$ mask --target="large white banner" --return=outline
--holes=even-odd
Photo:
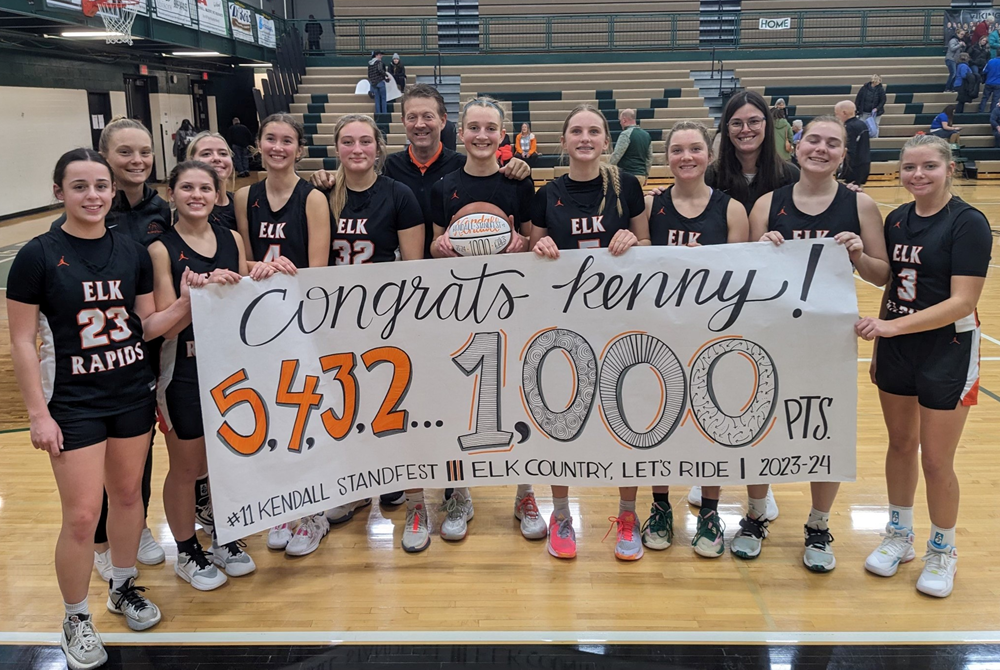
[[[258,43],[262,46],[272,48],[276,48],[275,23],[273,19],[258,13],[256,14]]]
[[[224,0],[197,0],[197,6],[199,26],[201,30],[209,33],[227,37],[229,34],[227,26],[229,22],[228,15],[225,6]]]
[[[564,252],[556,262],[526,254],[310,269],[256,283],[246,278],[237,286],[212,286],[193,292],[193,312],[208,457],[219,540],[225,542],[352,500],[409,488],[522,483],[601,486],[703,483],[727,486],[768,482],[853,480],[855,473],[857,347],[853,326],[858,314],[851,266],[846,251],[829,239],[688,248],[635,248],[616,259],[605,250]]]
[[[190,27],[193,25],[193,20],[196,16],[197,12],[192,5],[192,0],[153,0],[152,4],[154,9],[156,18],[173,23]]]

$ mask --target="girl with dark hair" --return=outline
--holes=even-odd
[[[33,446],[49,455],[62,507],[62,525],[55,551],[55,569],[65,607],[61,643],[69,668],[95,668],[107,661],[107,653],[89,615],[88,592],[92,558],[92,538],[101,515],[102,489],[106,489],[109,505],[110,572],[107,609],[123,616],[131,630],[146,630],[161,621],[160,610],[142,594],[146,589],[136,586],[136,562],[143,526],[141,484],[154,418],[154,379],[145,342],[171,329],[188,308],[188,285],[198,285],[201,279],[186,271],[181,279],[177,305],[158,314],[154,309],[152,265],[144,247],[125,236],[110,233],[104,224],[115,195],[113,172],[104,157],[89,149],[76,149],[61,156],[53,174],[55,196],[65,204],[65,223],[33,239],[19,251],[12,265],[6,301],[14,372],[31,421],[30,432]],[[43,347],[35,346],[40,334]]]
[[[954,121],[954,116],[956,109],[956,105],[948,105],[944,109],[932,122],[930,128],[930,134],[943,139],[952,143],[957,143],[960,138],[961,127],[953,125]]]

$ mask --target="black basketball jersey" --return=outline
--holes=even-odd
[[[228,205],[215,205],[209,217],[209,223],[234,231],[237,231],[237,225],[235,211],[234,194],[227,191],[228,201]]]
[[[913,202],[900,206],[886,217],[884,231],[891,271],[891,286],[887,298],[887,319],[892,319],[919,311],[944,301],[951,296],[951,276],[986,276],[989,265],[992,245],[992,236],[988,221],[982,213],[956,196],[941,211],[929,217],[918,216]],[[969,315],[955,324],[957,331],[970,330],[976,327],[975,315]]]
[[[384,176],[378,176],[374,184],[365,191],[347,191],[346,203],[337,220],[331,222],[332,227],[330,265],[343,265],[394,261],[399,243],[398,231],[423,225],[422,211],[413,193],[406,185]]]
[[[254,261],[271,261],[281,256],[288,258],[299,268],[309,268],[309,241],[306,208],[307,197],[313,188],[307,181],[300,179],[286,203],[276,211],[272,210],[267,197],[265,179],[250,186],[247,202],[247,213],[251,248],[249,252]]]
[[[786,240],[832,237],[842,232],[851,232],[860,235],[860,220],[858,214],[857,193],[839,183],[837,193],[828,208],[820,214],[812,215],[801,212],[796,207],[793,200],[794,183],[777,189],[773,190],[767,230],[780,232]]]
[[[544,227],[559,249],[567,250],[585,248],[606,248],[615,234],[621,229],[629,229],[631,218],[643,212],[644,204],[641,188],[636,178],[626,173],[621,173],[621,194],[617,199],[612,188],[609,184],[603,210],[599,212],[600,200],[604,197],[601,177],[585,182],[577,182],[564,175],[548,183],[538,191],[533,216],[538,219],[534,224]],[[620,199],[622,211],[619,215],[617,203]],[[544,207],[544,219],[540,216]]]
[[[672,204],[672,186],[664,192],[654,197],[649,221],[651,240],[652,245],[683,246],[693,243],[704,245],[724,244],[728,242],[728,208],[731,198],[717,189],[712,189],[709,202],[703,212],[693,218],[688,218],[680,214]]]
[[[43,388],[50,410],[65,418],[83,418],[115,415],[149,402],[152,397],[154,379],[143,338],[141,321],[134,311],[136,295],[152,291],[151,263],[144,247],[123,235],[108,233],[110,253],[101,259],[83,257],[75,248],[69,235],[59,228],[36,238],[22,249],[19,255],[31,256],[30,266],[38,270],[34,278],[35,289],[21,288],[32,292],[30,303],[39,305],[39,333],[42,344],[39,353]],[[15,262],[9,280],[12,284],[21,282],[21,263]],[[10,299],[21,298],[16,291]]]
[[[190,247],[174,227],[159,238],[166,249],[170,259],[173,284],[176,295],[180,295],[180,284],[185,268],[189,268],[196,273],[209,273],[218,268],[227,269],[239,273],[239,252],[232,231],[214,224],[211,228],[215,235],[216,243],[216,253],[211,257],[203,256]],[[196,353],[195,349],[193,325],[189,323],[174,340],[164,340],[160,355],[160,382],[164,387],[172,380],[182,380],[197,383]]]
[[[513,217],[515,229],[520,231],[521,224],[531,220],[531,203],[535,193],[533,180],[529,177],[519,181],[510,179],[498,172],[486,177],[473,176],[466,173],[463,168],[446,175],[432,187],[431,213],[434,224],[446,229],[456,214],[465,206],[474,202],[488,202],[498,207],[508,215]]]

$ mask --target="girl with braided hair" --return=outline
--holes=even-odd
[[[613,256],[619,256],[633,246],[651,244],[643,193],[637,178],[601,161],[601,155],[609,149],[610,133],[606,117],[592,105],[584,104],[573,109],[564,122],[561,140],[562,149],[569,157],[569,173],[549,182],[536,193],[532,205],[530,246],[538,256],[554,259],[559,257],[561,250],[606,248]],[[552,486],[554,510],[549,522],[548,552],[559,558],[573,558],[576,553],[576,542],[568,502],[568,486]],[[639,525],[635,510],[636,487],[622,487],[619,515],[613,519],[617,527],[616,557],[623,560],[638,560],[643,554]]]

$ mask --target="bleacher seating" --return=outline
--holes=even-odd
[[[566,169],[561,163],[559,138],[565,113],[580,102],[594,103],[608,118],[614,140],[619,133],[618,110],[629,107],[637,109],[640,123],[653,137],[654,178],[669,178],[663,146],[667,131],[679,120],[699,120],[714,129],[715,124],[690,72],[706,68],[703,61],[592,63],[575,67],[571,65],[474,65],[450,68],[450,74],[461,73],[461,100],[467,100],[481,94],[499,98],[507,112],[506,129],[513,136],[526,121],[536,135],[541,156],[533,175],[538,182],[558,175]],[[742,88],[757,90],[772,104],[780,97],[787,102],[790,120],[832,113],[835,103],[846,98],[853,101],[858,89],[877,71],[887,88],[887,101],[879,138],[872,140],[873,179],[898,175],[898,151],[907,138],[918,132],[928,132],[931,119],[956,100],[954,94],[942,92],[946,71],[939,57],[884,58],[876,62],[863,58],[729,61]],[[335,123],[344,113],[371,112],[372,102],[365,96],[354,96],[355,83],[365,75],[356,68],[309,68],[291,109],[306,125],[310,146],[300,166],[303,172],[336,166],[332,135]],[[977,103],[969,103],[966,114],[956,116],[956,123],[962,127],[961,156],[981,161],[985,174],[1000,173],[1000,163],[983,162],[1000,158],[1000,149],[995,149],[987,114],[977,114]],[[386,134],[390,152],[405,148],[405,134],[397,104],[390,103],[390,113],[376,119]],[[433,72],[431,67],[409,66],[410,79]]]

